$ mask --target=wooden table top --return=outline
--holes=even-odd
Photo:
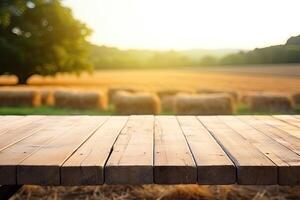
[[[86,185],[113,184],[212,184],[216,185],[223,184],[264,185],[274,184],[289,185],[300,185],[300,115],[290,115],[260,116],[256,115],[238,116],[163,116],[139,115],[137,116],[0,116],[0,185],[30,184],[45,185]]]

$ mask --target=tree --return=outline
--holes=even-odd
[[[26,1],[22,0],[23,4],[15,0],[5,4],[0,4],[0,11],[6,11],[7,15],[0,16],[0,22],[3,22],[3,18],[9,20],[5,23],[0,23],[0,74],[13,74],[17,76],[20,84],[25,84],[30,76],[35,74],[46,75],[54,75],[60,72],[70,72],[78,74],[83,70],[92,71],[92,66],[88,58],[88,44],[85,38],[90,35],[91,31],[87,26],[74,18],[70,9],[63,6],[60,0],[36,0]]]

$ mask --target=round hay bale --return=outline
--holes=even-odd
[[[298,105],[296,106],[300,105],[300,92],[292,94],[292,97],[291,97],[295,105]]]
[[[131,93],[134,93],[138,91],[136,90],[131,88],[127,88],[117,87],[115,88],[109,88],[107,92],[107,96],[108,100],[109,103],[113,103],[114,101],[114,97],[117,92],[124,91]]]
[[[10,88],[0,89],[0,106],[5,107],[5,106],[12,107],[39,107],[41,104],[41,97],[40,93],[36,90],[32,89],[22,89]]]
[[[160,111],[160,101],[157,95],[149,93],[144,92],[136,93],[131,93],[123,91],[119,91],[121,92],[117,92],[114,98],[114,106],[116,110],[117,113],[122,115],[139,114],[158,114]]]
[[[74,91],[62,90],[58,90],[54,92],[54,103],[56,107],[64,108],[83,109],[101,109],[101,110],[105,109],[106,105],[105,99],[103,95],[102,94],[98,92],[86,91]]]
[[[232,97],[227,94],[212,94],[194,95],[180,94],[176,96],[176,98],[174,106],[175,113],[181,115],[226,115],[233,114],[234,110],[234,107]]]
[[[291,99],[288,95],[279,93],[249,93],[251,94],[247,94],[242,97],[245,101],[245,102],[252,112],[253,111],[259,111],[274,112],[291,111],[293,107],[293,104]]]
[[[237,102],[238,100],[239,95],[238,92],[234,91],[226,90],[223,91],[219,90],[203,89],[198,89],[197,92],[199,94],[216,94],[225,93],[231,96],[234,101]]]
[[[190,91],[187,91],[174,89],[170,89],[168,90],[163,90],[157,91],[157,95],[159,96],[161,103],[161,107],[163,111],[173,111],[175,99],[177,94],[182,93],[190,94],[194,92]]]

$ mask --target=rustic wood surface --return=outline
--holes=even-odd
[[[255,115],[233,116],[162,116],[140,115],[138,116],[0,116],[0,185],[20,185],[27,184],[50,185],[89,185],[112,184],[195,184],[215,184],[268,185],[272,184],[289,185],[300,185],[300,115],[277,115],[261,116]]]

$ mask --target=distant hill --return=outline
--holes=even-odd
[[[205,57],[212,56],[216,58],[220,58],[225,56],[229,54],[237,53],[241,50],[235,49],[194,49],[190,50],[180,51],[180,53],[181,53],[189,58],[193,60],[199,60]]]
[[[246,64],[269,64],[292,63],[300,63],[300,35],[293,37],[289,38],[285,44],[281,45],[272,46],[263,48],[257,48],[251,51],[245,52],[241,51],[237,53],[228,55],[223,58],[219,60],[219,64],[230,65],[239,64],[237,65]]]
[[[91,44],[90,47],[91,51],[90,58],[94,65],[94,69],[131,69],[176,68],[183,67],[225,65],[236,65],[259,64],[269,64],[292,63],[300,63],[300,35],[289,38],[285,44],[256,49],[249,51],[242,51],[235,49],[220,49],[214,50],[198,49],[179,51],[165,51],[143,50],[121,50],[117,48],[104,46],[99,46]]]
[[[170,68],[188,66],[199,66],[203,65],[203,61],[211,63],[211,62],[215,63],[215,58],[220,58],[231,53],[239,52],[236,50],[231,50],[227,49],[217,50],[210,50],[200,49],[181,51],[165,51],[143,50],[121,50],[117,48],[104,46],[99,46],[90,44],[91,51],[90,58],[93,62],[96,69],[123,69],[137,68],[141,69],[146,68]],[[211,61],[211,57],[213,57],[213,61]]]

